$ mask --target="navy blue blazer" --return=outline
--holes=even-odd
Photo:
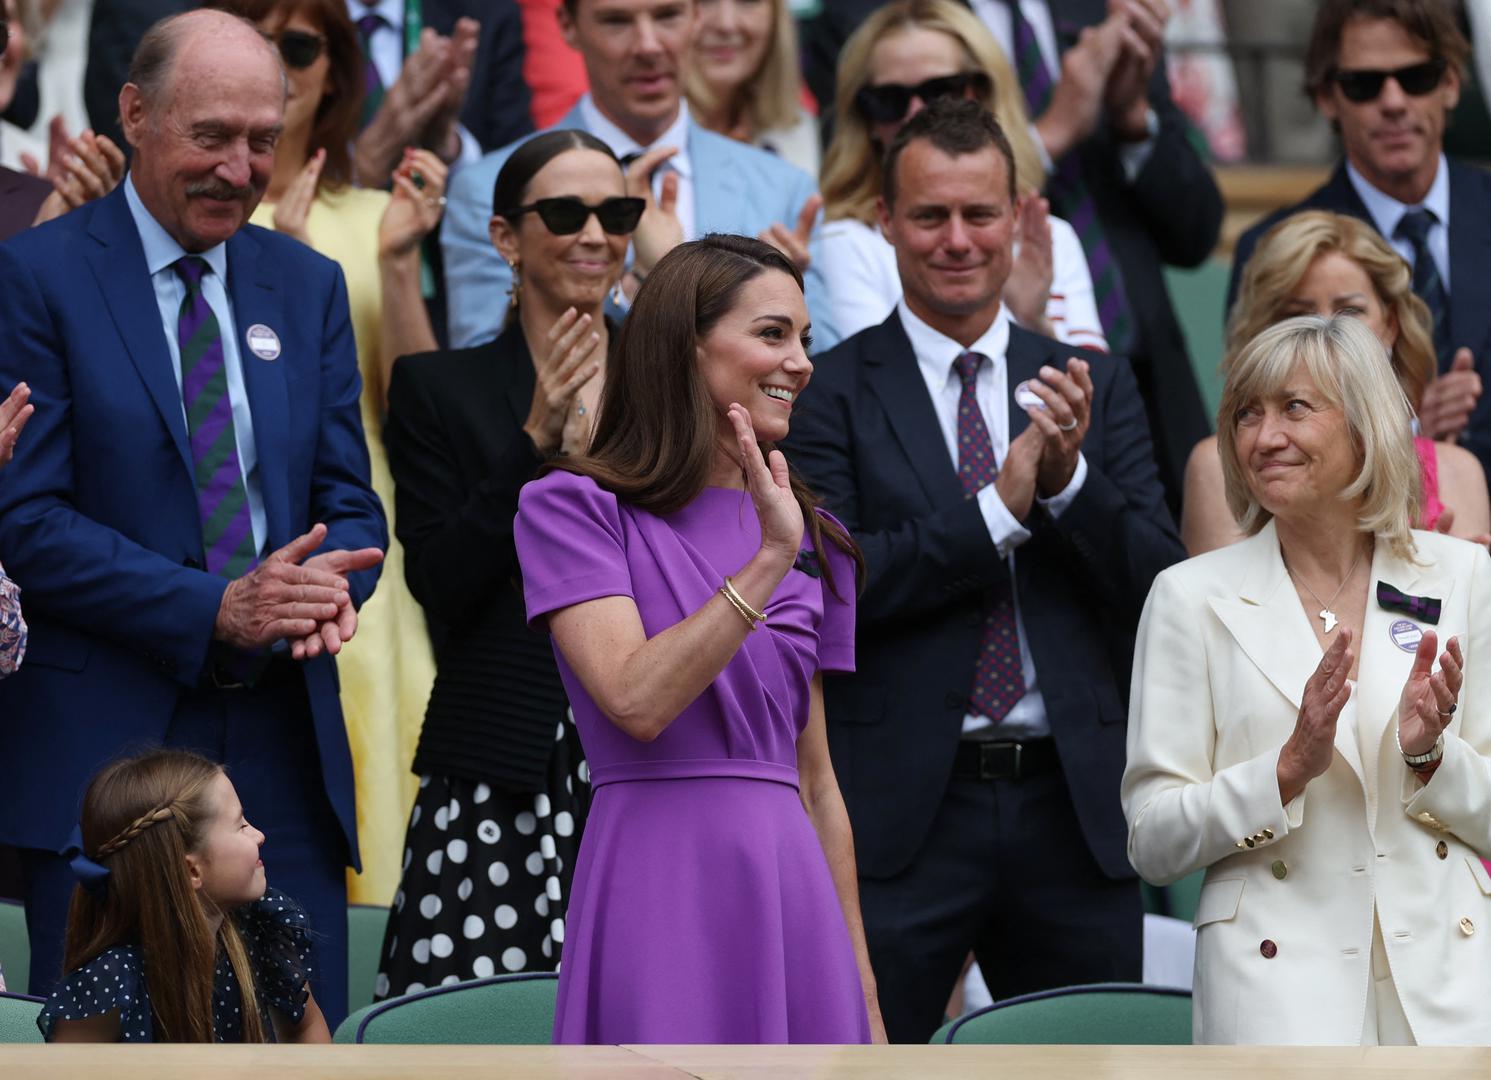
[[[864,551],[868,578],[858,606],[856,674],[824,679],[830,753],[853,822],[859,873],[872,878],[891,877],[908,867],[931,828],[951,774],[993,587],[1009,576],[975,500],[967,499],[898,313],[856,335],[817,359],[814,377],[797,404],[785,450],[790,461],[850,531]],[[1012,326],[1006,361],[1010,388],[1074,354],[1090,359],[1095,392],[1091,425],[1082,448],[1089,468],[1081,492],[1057,520],[1036,506],[1025,525],[1034,535],[1016,551],[1016,582],[1024,627],[1068,787],[1087,844],[1105,873],[1115,879],[1132,878],[1118,789],[1125,761],[1126,708],[1135,628],[1154,576],[1185,556],[1157,472],[1143,403],[1126,360],[1081,351]],[[1019,436],[1030,420],[1010,398],[1010,439]]]
[[[122,752],[163,740],[182,692],[199,686],[226,580],[207,572],[183,408],[143,250],[122,186],[108,196],[0,245],[1,394],[25,379],[37,409],[0,479],[0,561],[21,587],[31,635],[25,665],[0,687],[0,840],[28,848],[61,849],[75,820],[82,787],[98,765]],[[278,234],[248,225],[227,242],[229,281],[237,332],[262,323],[278,332],[283,351],[271,362],[242,349],[271,551],[323,521],[328,527],[327,549],[386,548],[388,529],[372,487],[359,409],[360,382],[343,278],[337,264]],[[324,655],[303,665],[326,787],[356,863],[352,772],[333,659]],[[366,600],[377,580],[377,569],[351,576],[354,602]]]
[[[1449,159],[1450,218],[1449,250],[1451,287],[1449,305],[1450,357],[1459,347],[1468,347],[1475,357],[1475,366],[1485,384],[1491,385],[1491,276],[1485,272],[1491,261],[1491,176],[1479,168]],[[1305,210],[1326,210],[1353,216],[1376,226],[1350,181],[1344,161],[1337,166],[1329,181],[1298,204],[1275,212],[1247,230],[1238,241],[1227,299],[1228,313],[1236,297],[1242,271],[1264,233],[1282,219]],[[1474,453],[1491,476],[1491,393],[1482,396],[1459,443]]]

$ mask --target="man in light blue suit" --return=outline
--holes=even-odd
[[[193,11],[156,24],[144,37],[118,101],[133,160],[127,180],[106,197],[0,245],[0,395],[25,380],[36,410],[0,483],[0,559],[23,590],[30,633],[25,666],[0,687],[0,841],[20,848],[32,955],[30,991],[45,994],[61,973],[64,925],[75,882],[63,854],[88,777],[109,759],[157,745],[196,751],[228,766],[247,818],[268,836],[263,852],[269,882],[305,906],[316,938],[312,992],[332,1026],[347,1012],[345,867],[357,859],[352,767],[332,656],[356,630],[356,606],[372,593],[388,531],[370,474],[359,408],[360,384],[344,282],[338,266],[298,242],[245,223],[268,185],[286,98],[279,56],[251,24],[218,11]]]
[[[653,171],[651,219],[676,196],[676,214],[685,240],[715,231],[760,236],[780,247],[805,270],[806,294],[816,339],[829,344],[838,338],[828,321],[824,284],[812,258],[810,237],[818,208],[815,180],[771,153],[705,130],[693,120],[682,100],[681,82],[695,21],[694,0],[566,0],[557,15],[565,39],[583,55],[591,90],[556,127],[583,129],[604,140],[620,158],[649,154],[632,168],[629,181],[645,190],[646,177],[640,172],[655,162],[653,154],[671,146],[677,151]],[[449,329],[453,347],[470,347],[496,338],[502,324],[512,283],[512,271],[493,246],[489,233],[494,182],[515,143],[492,153],[454,177],[441,235],[448,295]]]

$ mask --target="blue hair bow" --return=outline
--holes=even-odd
[[[1376,594],[1379,605],[1386,610],[1398,611],[1432,625],[1438,625],[1441,613],[1442,603],[1439,598],[1415,596],[1405,594],[1386,582],[1379,580],[1376,586]]]
[[[110,869],[94,861],[86,855],[82,840],[80,825],[75,825],[70,835],[68,844],[60,854],[69,861],[71,869],[79,884],[96,897],[102,898],[105,893],[110,875]]]

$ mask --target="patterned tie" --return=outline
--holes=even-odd
[[[1447,319],[1449,299],[1435,261],[1428,245],[1428,235],[1437,218],[1430,210],[1421,207],[1405,212],[1394,232],[1395,238],[1407,240],[1412,246],[1414,257],[1412,289],[1428,306],[1432,318],[1434,343],[1441,371],[1446,370],[1449,362],[1449,349]]]
[[[233,580],[254,566],[256,557],[250,510],[238,455],[232,409],[228,391],[224,351],[219,324],[201,289],[203,277],[210,269],[204,259],[186,255],[173,265],[186,287],[178,318],[182,392],[193,461],[207,571]]]
[[[387,94],[377,67],[373,60],[372,39],[379,30],[390,26],[382,15],[370,12],[357,19],[356,23],[361,43],[364,60],[364,98],[361,122],[361,127],[366,127],[377,112]]]
[[[1086,255],[1094,287],[1096,303],[1111,351],[1126,354],[1133,346],[1132,321],[1120,269],[1108,243],[1094,204],[1081,173],[1079,156],[1073,149],[1058,163],[1047,185],[1047,195],[1054,213],[1066,219],[1077,233]],[[1049,106],[1055,87],[1033,29],[1022,13],[1020,0],[1007,0],[1010,9],[1016,68],[1025,94],[1029,115],[1033,120],[1041,116]]]
[[[971,711],[998,723],[1025,694],[1011,583],[1006,576],[995,590],[994,601],[984,623],[982,639],[970,701]],[[985,358],[981,353],[962,352],[953,363],[961,382],[957,426],[959,475],[967,498],[975,498],[980,490],[994,482],[998,474],[991,440],[976,398],[977,372]]]

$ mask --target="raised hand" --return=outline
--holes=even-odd
[[[1029,514],[1036,494],[1038,473],[1044,448],[1045,436],[1041,428],[1032,423],[1012,441],[995,482],[995,490],[1012,516],[1018,521],[1024,521]],[[1039,410],[1026,409],[1028,413]]]
[[[1144,118],[1148,109],[1148,85],[1160,58],[1165,28],[1171,14],[1165,0],[1109,0],[1110,17],[1122,19],[1121,52],[1108,79],[1104,99],[1119,134],[1130,139],[1143,138]]]
[[[654,149],[636,159],[626,170],[626,187],[628,196],[643,198],[647,204],[637,228],[633,233],[634,269],[644,277],[669,250],[683,242],[684,237],[682,224],[676,213],[679,179],[677,174],[670,170],[662,178],[660,196],[654,197],[651,180],[654,171],[679,152],[677,147],[667,146]]]
[[[1456,351],[1449,370],[1435,379],[1425,388],[1418,412],[1421,434],[1433,439],[1453,441],[1464,431],[1482,393],[1483,388],[1481,377],[1475,370],[1474,357],[1470,349],[1462,347]]]
[[[427,150],[406,148],[401,163],[394,171],[392,197],[380,221],[379,234],[379,258],[400,258],[414,255],[423,239],[438,225],[445,206],[445,191],[448,169],[436,154]]]
[[[28,385],[23,382],[16,385],[4,401],[0,403],[0,469],[12,460],[14,449],[21,432],[34,411],[34,406],[29,403],[30,390]]]
[[[1329,767],[1334,751],[1334,741],[1339,715],[1350,695],[1348,675],[1356,658],[1351,650],[1352,630],[1344,626],[1305,685],[1294,731],[1281,749],[1276,769],[1282,802],[1287,804],[1304,790],[1309,781],[1323,774]]]
[[[445,163],[455,162],[461,151],[461,140],[458,130],[459,116],[469,92],[472,70],[479,41],[480,23],[472,17],[461,17],[455,24],[448,42],[446,58],[443,68],[445,91],[439,106],[421,134],[422,145],[438,154]]]
[[[762,549],[785,559],[788,565],[797,559],[805,526],[801,508],[791,489],[787,462],[780,450],[772,450],[768,458],[763,458],[748,410],[738,403],[731,403],[727,415],[734,429],[744,477],[761,526]]]
[[[1126,20],[1123,15],[1110,15],[1102,24],[1083,28],[1076,43],[1062,54],[1060,75],[1046,111],[1036,121],[1037,132],[1052,159],[1058,160],[1094,131],[1102,114],[1109,78],[1122,53]]]
[[[106,195],[122,180],[126,169],[125,155],[109,137],[86,130],[77,137],[67,139],[48,176],[53,181],[54,189],[39,209],[32,224],[41,224]]]
[[[570,306],[546,334],[547,350],[543,356],[534,356],[535,386],[529,413],[523,429],[540,455],[547,457],[561,449],[580,450],[584,448],[564,446],[566,431],[571,414],[577,414],[579,389],[600,371],[599,335],[592,327],[592,317]]]
[[[325,540],[326,527],[318,523],[308,532],[277,551],[240,578],[229,583],[221,599],[214,630],[215,639],[247,651],[262,649],[282,639],[297,639],[315,633],[323,622],[335,620],[343,607],[351,605],[347,579],[341,574],[312,565],[298,565]]]
[[[388,91],[376,114],[354,141],[354,170],[357,184],[369,187],[385,187],[406,146],[419,145],[454,89],[444,78],[453,58],[451,41],[427,27],[422,33],[419,47],[405,61],[398,78]]]
[[[286,190],[274,209],[273,222],[276,231],[310,246],[311,242],[306,227],[308,216],[316,195],[326,156],[325,149],[316,149]]]
[[[1426,630],[1416,649],[1413,666],[1403,688],[1397,712],[1397,730],[1400,747],[1405,754],[1416,756],[1427,753],[1432,749],[1443,730],[1452,722],[1463,680],[1463,655],[1458,638],[1452,637],[1445,652],[1440,655],[1440,671],[1433,671],[1437,639],[1434,631]]]
[[[1006,282],[1002,296],[1015,320],[1026,328],[1049,337],[1054,335],[1046,313],[1053,277],[1053,254],[1048,202],[1036,194],[1021,199],[1018,226],[1019,251]]]
[[[823,198],[815,193],[806,200],[798,215],[795,227],[790,229],[782,223],[775,223],[759,234],[758,239],[777,247],[795,264],[800,272],[805,274],[811,263],[809,245],[817,216],[823,205]]]
[[[1089,362],[1071,357],[1065,374],[1050,366],[1041,367],[1038,379],[1027,381],[1026,387],[1046,404],[1046,409],[1027,408],[1033,426],[1039,427],[1045,437],[1038,477],[1039,494],[1048,498],[1059,494],[1070,483],[1090,423],[1093,392]]]

